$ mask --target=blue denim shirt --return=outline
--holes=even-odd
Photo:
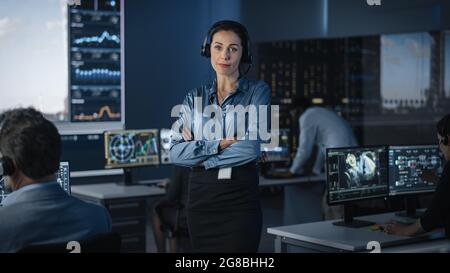
[[[190,91],[184,99],[183,108],[174,125],[178,128],[186,128],[192,133],[192,140],[186,142],[182,137],[181,130],[172,130],[172,134],[170,155],[173,164],[189,167],[204,165],[205,169],[231,167],[242,165],[257,159],[260,154],[261,138],[257,131],[260,127],[259,106],[266,106],[270,114],[270,104],[271,92],[269,87],[264,81],[250,81],[245,76],[239,80],[237,89],[229,94],[223,101],[221,106],[218,105],[216,80],[211,84],[202,86]],[[231,121],[236,114],[232,111],[233,107],[252,107],[253,106],[259,121],[254,123],[254,119],[249,119],[247,113],[244,118]],[[240,130],[245,132],[245,138],[238,137],[238,141],[221,151],[219,149],[220,140],[229,137],[243,136],[237,133]],[[204,130],[205,126],[213,124],[217,125],[208,127],[216,130]],[[221,113],[221,117],[216,116],[215,113]],[[267,131],[269,125],[265,125]]]

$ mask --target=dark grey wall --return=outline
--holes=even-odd
[[[338,36],[353,36],[385,33],[404,32],[439,29],[444,25],[443,18],[444,9],[448,11],[448,4],[444,5],[444,3],[449,1],[437,0],[381,0],[382,6],[368,6],[365,0],[328,0],[329,4],[328,19],[328,31],[327,36],[335,37]]]
[[[253,42],[263,42],[267,41],[325,37],[326,33],[326,12],[327,8],[325,0],[243,0],[241,4],[242,22],[247,26]]]
[[[246,0],[241,2],[242,21],[246,24],[255,42],[263,42],[267,41],[329,37],[350,36],[428,30],[450,28],[450,1],[442,0],[381,0],[381,6],[369,6],[365,0]]]

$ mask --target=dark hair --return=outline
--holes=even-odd
[[[438,121],[437,126],[436,124],[437,133],[443,137],[445,137],[450,134],[450,114],[448,114],[446,115]]]
[[[241,59],[243,62],[247,62],[252,60],[248,60],[250,43],[250,38],[248,32],[244,26],[237,22],[228,20],[226,21],[220,21],[215,23],[210,30],[210,43],[212,43],[213,37],[217,32],[224,31],[231,31],[233,32],[240,38],[242,47],[243,47],[243,51]]]
[[[0,116],[0,152],[3,156],[8,157],[16,162],[16,167],[20,170],[27,176],[33,179],[38,179],[53,174],[58,170],[61,153],[61,142],[60,135],[54,124],[49,121],[39,112],[32,108],[18,108],[4,112]]]

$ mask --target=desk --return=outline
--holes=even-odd
[[[72,194],[84,200],[104,205],[109,211],[111,215],[113,223],[113,229],[121,234],[123,241],[123,252],[143,252],[151,250],[153,237],[151,236],[152,232],[150,225],[151,213],[148,209],[155,200],[157,198],[165,194],[165,189],[157,187],[151,187],[163,181],[165,179],[157,179],[155,180],[148,180],[136,181],[134,185],[130,186],[124,186],[114,183],[82,185],[72,186]],[[284,207],[282,216],[284,220],[280,219],[271,223],[266,223],[266,226],[283,225],[290,223],[302,223],[299,221],[318,221],[322,219],[320,198],[322,193],[323,183],[319,183],[325,178],[323,176],[314,176],[298,177],[286,179],[267,179],[260,176],[260,187],[281,186],[284,188]]]
[[[450,250],[450,241],[444,239],[444,231],[437,231],[417,237],[413,237],[390,235],[380,231],[372,231],[369,227],[357,228],[352,228],[333,225],[334,220],[295,225],[268,228],[266,232],[276,236],[275,241],[275,252],[279,253],[287,251],[287,245],[292,245],[300,247],[308,252],[367,252],[367,243],[371,241],[376,241],[380,243],[382,252],[396,252],[435,251]],[[395,212],[361,217],[356,218],[371,221],[381,225],[391,219],[411,222],[415,220],[395,216]]]
[[[263,176],[259,176],[259,187],[278,186],[285,186],[301,184],[301,183],[320,182],[325,181],[325,174],[320,174],[318,175],[304,176],[288,178],[266,178]],[[147,180],[137,181],[136,184],[141,185],[155,185],[159,183],[170,178],[166,178],[164,179]]]
[[[148,209],[153,199],[165,194],[165,190],[154,186],[138,185],[125,186],[114,183],[105,183],[103,184],[95,184],[75,186],[71,186],[72,195],[86,201],[104,205],[108,210],[112,219],[112,229],[120,234],[122,238],[122,252],[146,252],[146,236],[147,232],[150,228],[149,226],[151,217],[151,213]]]
[[[284,194],[283,203],[283,220],[282,224],[286,225],[303,223],[308,222],[320,221],[323,219],[322,212],[322,201],[325,177],[325,173],[320,175],[304,176],[289,178],[280,178],[276,179],[260,176],[259,181],[259,186],[263,188],[273,186],[278,186],[283,187]],[[149,180],[136,182],[140,184],[146,185],[151,184],[156,184],[164,180],[160,179],[158,180]]]
[[[284,191],[283,206],[283,225],[289,225],[296,224],[319,221],[323,220],[322,201],[325,182],[325,174],[320,175],[304,176],[289,178],[272,179],[260,177],[260,187],[275,186],[282,186]]]
[[[259,182],[259,186],[263,187],[270,186],[284,186],[295,185],[303,183],[320,182],[325,181],[325,174],[319,174],[321,175],[302,176],[298,177],[286,178],[280,178],[276,179],[272,178],[266,178],[262,176],[260,176]]]

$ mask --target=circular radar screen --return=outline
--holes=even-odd
[[[110,142],[110,154],[112,161],[123,163],[124,162],[128,162],[134,158],[135,144],[133,139],[135,135],[129,134],[118,134],[111,137]]]

